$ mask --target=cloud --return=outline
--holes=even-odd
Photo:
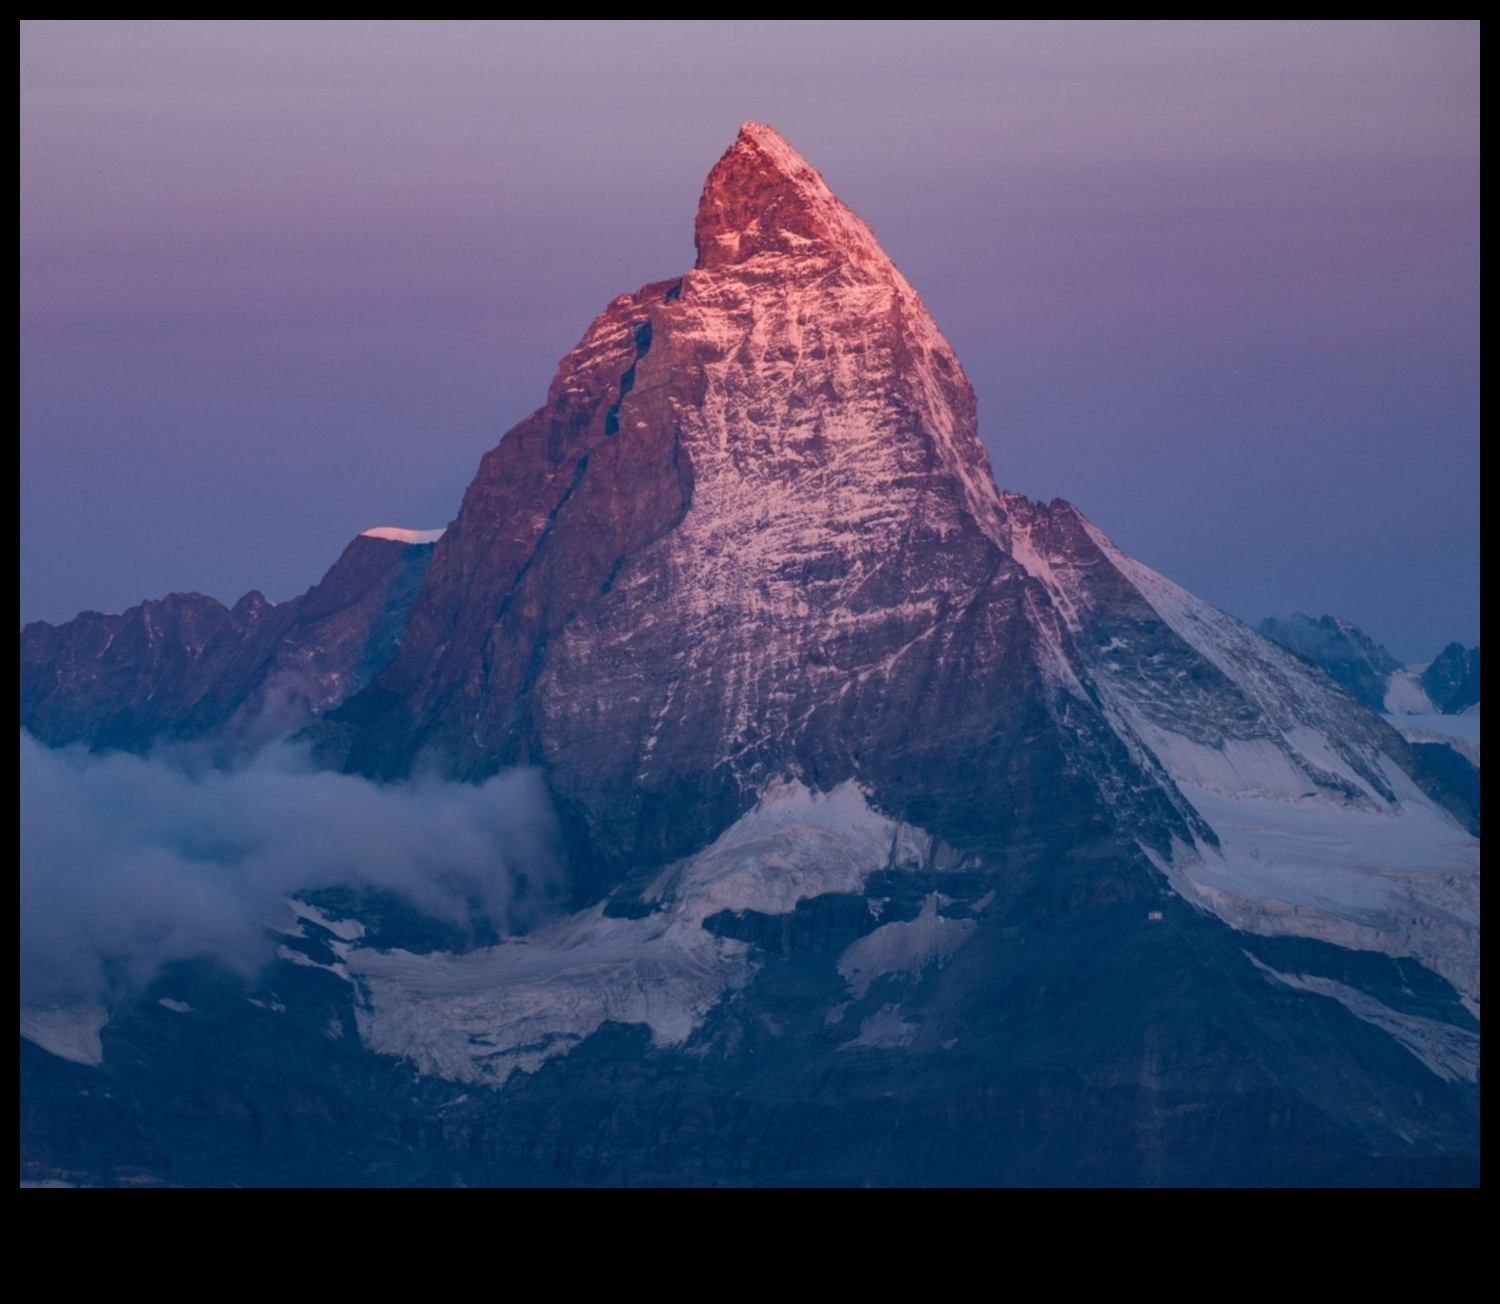
[[[506,932],[539,912],[560,880],[555,819],[539,772],[513,769],[477,786],[422,779],[389,786],[315,769],[301,749],[280,742],[231,768],[202,765],[189,753],[143,757],[49,750],[21,732],[21,1004],[112,995],[138,989],[171,961],[209,956],[245,974],[255,972],[275,951],[267,926],[284,919],[288,893],[340,886],[380,889],[396,894],[424,915],[465,926],[482,919]]]

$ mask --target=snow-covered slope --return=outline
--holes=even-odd
[[[1070,633],[1074,691],[1094,696],[1140,763],[1161,777],[1198,818],[1195,835],[1151,852],[1178,890],[1235,926],[1266,934],[1312,937],[1359,949],[1414,957],[1451,980],[1477,1006],[1479,994],[1479,843],[1406,773],[1411,757],[1401,738],[1311,665],[1119,552],[1105,535],[1064,503],[1045,509],[1008,498],[1021,561],[1046,586]]]
[[[340,945],[339,954],[362,988],[359,1032],[372,1049],[410,1059],[425,1073],[498,1087],[516,1070],[532,1072],[609,1023],[646,1025],[658,1046],[682,1046],[716,1004],[748,982],[758,965],[749,946],[705,929],[705,921],[725,911],[785,915],[800,901],[829,894],[858,894],[875,871],[930,866],[939,852],[927,833],[876,814],[851,783],[820,795],[794,782],[772,785],[763,800],[701,853],[663,872],[643,895],[656,908],[638,917],[611,917],[601,904],[520,938],[469,954],[419,954]],[[910,945],[892,960],[871,942],[872,959],[852,960],[854,974],[923,965]],[[952,924],[951,950],[972,924]]]
[[[1436,714],[1435,709],[1421,682],[1421,667],[1398,670],[1390,675],[1381,704],[1383,711],[1388,715],[1419,715]]]
[[[1477,770],[1481,765],[1481,735],[1479,706],[1477,704],[1461,714],[1419,713],[1388,714],[1384,717],[1408,742],[1442,744],[1453,749],[1467,759]]]

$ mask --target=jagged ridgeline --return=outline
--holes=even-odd
[[[435,542],[380,541],[405,552],[341,607],[340,658],[304,697],[304,735],[325,765],[390,783],[416,772],[471,783],[518,764],[539,768],[561,819],[572,898],[524,938],[398,947],[399,925],[349,894],[321,904],[351,917],[327,969],[288,963],[274,980],[344,1012],[334,1090],[351,1120],[378,1118],[426,1165],[477,1180],[967,1183],[1477,1181],[1478,848],[1469,801],[1375,714],[1313,666],[1126,557],[1073,506],[1000,493],[977,429],[974,393],[948,343],[868,228],[772,128],[747,123],[704,184],[692,270],[614,299],[558,368],[544,403],[487,453],[455,519]],[[325,651],[318,623],[297,614],[269,641],[229,613],[205,640],[162,631],[129,657],[94,617],[23,633],[23,724],[46,741],[135,746],[225,727],[282,664]],[[130,1088],[165,1150],[207,1147],[212,1126],[163,1119],[151,1095],[168,1069],[134,1058]],[[111,1075],[110,1041],[140,1016],[118,1009],[90,1073]],[[208,1055],[181,1019],[171,1055]],[[390,1088],[398,1063],[418,1070],[416,1095]],[[163,631],[151,603],[119,620]]]

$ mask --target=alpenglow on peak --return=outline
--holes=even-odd
[[[799,258],[833,256],[861,266],[867,271],[898,274],[866,223],[836,197],[819,173],[772,127],[748,121],[707,177],[700,201],[695,226],[698,269],[713,270],[744,264],[762,254],[788,255]]]

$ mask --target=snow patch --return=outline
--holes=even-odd
[[[383,526],[364,530],[360,536],[399,542],[411,545],[433,544],[446,533],[446,527],[424,530],[415,530],[398,527]]]
[[[327,971],[346,981],[353,982],[346,965],[340,959],[332,964],[324,964],[297,950],[282,945],[277,948],[278,957],[295,965]]]
[[[101,1032],[109,1020],[109,1012],[103,1004],[95,1001],[78,1001],[20,1009],[20,1035],[52,1054],[69,1061],[92,1066],[103,1063]]]
[[[1404,669],[1392,673],[1388,679],[1383,708],[1388,715],[1431,715],[1436,710],[1421,683],[1421,670]]]
[[[287,904],[293,915],[298,919],[310,922],[345,942],[354,942],[363,937],[366,931],[364,925],[355,920],[335,920],[318,908],[295,898],[287,898]],[[295,936],[306,935],[299,929]]]
[[[859,893],[871,873],[887,868],[916,868],[930,861],[934,842],[924,831],[889,820],[872,809],[856,784],[846,781],[824,795],[794,781],[770,785],[757,805],[703,851],[651,886],[646,899],[654,901],[670,891],[676,912],[696,923],[722,910],[783,914],[794,910],[798,901],[831,893]]]
[[[918,1027],[904,1018],[899,1005],[889,1004],[862,1020],[860,1031],[854,1039],[840,1045],[839,1050],[863,1048],[880,1049],[896,1049],[910,1046]]]
[[[1271,979],[1294,989],[1311,992],[1336,1000],[1357,1017],[1385,1031],[1441,1079],[1477,1083],[1479,1078],[1480,1040],[1478,1035],[1450,1024],[1395,1010],[1358,989],[1321,976],[1283,973],[1272,968],[1246,952],[1247,958]]]
[[[851,944],[839,958],[838,970],[856,999],[864,999],[876,978],[894,974],[917,977],[928,964],[946,962],[972,935],[977,925],[973,919],[949,920],[938,914],[939,896],[934,892],[926,898],[917,919],[885,924]]]

